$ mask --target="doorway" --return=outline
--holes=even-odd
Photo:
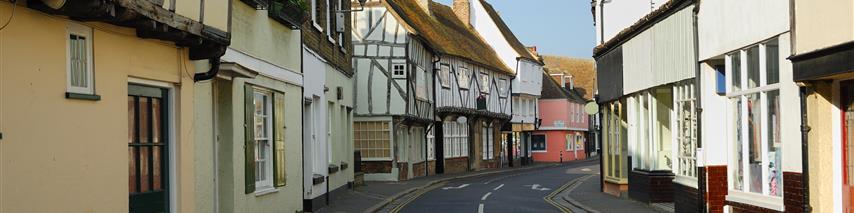
[[[128,88],[128,134],[129,186],[129,212],[168,212],[169,200],[168,158],[169,148],[167,121],[168,115],[167,109],[168,103],[168,94],[166,89],[136,85],[130,84]]]

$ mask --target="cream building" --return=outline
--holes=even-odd
[[[6,1],[0,2],[0,15],[11,20],[7,27],[0,29],[0,133],[0,212],[196,212],[196,139],[194,119],[195,78],[200,80],[208,76],[210,64],[215,65],[228,44],[230,3],[223,1],[182,0],[178,1],[81,1],[27,0],[13,5]],[[69,17],[79,20],[92,20],[88,22],[73,21]]]
[[[198,212],[293,212],[301,210],[303,183],[301,179],[302,171],[302,99],[303,75],[301,71],[301,41],[300,21],[302,14],[291,11],[300,11],[299,5],[286,1],[246,1],[232,0],[231,43],[222,59],[217,77],[211,80],[195,83],[195,168],[197,180],[195,187],[197,193],[196,206]]]

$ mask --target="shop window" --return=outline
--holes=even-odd
[[[779,65],[779,50],[776,39],[726,55],[730,64],[726,71],[735,75],[748,76],[748,79],[738,82],[733,78],[727,96],[730,100],[729,110],[732,114],[729,123],[732,133],[729,137],[733,148],[729,176],[732,183],[731,189],[737,191],[778,197],[782,197],[782,156],[780,132],[780,116],[781,108],[780,104]],[[764,62],[766,66],[759,66]]]
[[[389,123],[384,121],[366,121],[364,122],[354,122],[354,143],[356,150],[361,152],[363,160],[391,160],[391,152],[390,129]]]
[[[547,148],[546,137],[545,135],[532,135],[531,146],[532,146],[531,150],[534,152],[546,152]]]

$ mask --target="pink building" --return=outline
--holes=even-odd
[[[533,160],[539,162],[553,162],[568,161],[586,159],[585,145],[587,140],[589,123],[588,115],[584,111],[584,106],[586,102],[581,94],[573,88],[572,78],[567,76],[551,76],[544,75],[542,95],[539,100],[539,116],[542,120],[540,127],[532,136],[531,145]],[[554,78],[562,80],[561,83],[556,82]]]

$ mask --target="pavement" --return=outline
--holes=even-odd
[[[387,208],[389,204],[401,201],[403,197],[409,196],[413,196],[414,192],[436,185],[445,181],[464,178],[487,175],[496,175],[511,172],[525,171],[539,168],[552,167],[557,166],[557,164],[536,164],[527,166],[503,168],[479,171],[461,173],[432,175],[405,181],[392,182],[390,181],[366,181],[364,186],[330,196],[330,205],[322,208],[316,211],[322,213],[345,213],[368,212],[377,212]]]
[[[625,198],[621,198],[610,195],[600,191],[600,174],[591,174],[579,179],[565,190],[557,195],[555,199],[563,205],[574,210],[570,212],[613,213],[621,213],[625,212],[640,213],[650,213],[665,212],[646,204]]]

